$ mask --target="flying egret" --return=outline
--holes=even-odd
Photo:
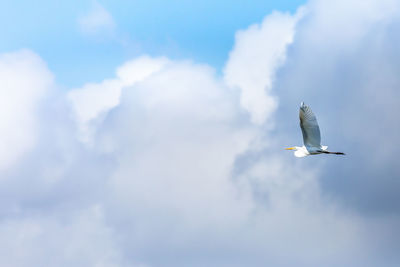
[[[321,142],[320,131],[316,117],[309,106],[305,105],[304,102],[301,102],[299,113],[300,121],[300,126],[302,131],[304,146],[300,147],[295,146],[295,147],[286,148],[286,150],[295,150],[294,155],[297,157],[304,157],[310,155],[323,154],[327,154],[346,155],[341,152],[331,152],[327,151],[328,146],[321,146]]]

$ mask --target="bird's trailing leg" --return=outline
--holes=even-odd
[[[345,153],[341,152],[331,152],[323,150],[319,150],[317,152],[326,154],[330,154],[343,155],[347,155]]]

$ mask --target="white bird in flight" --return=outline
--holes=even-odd
[[[297,157],[304,157],[309,155],[324,154],[328,154],[345,155],[345,153],[339,152],[331,152],[327,151],[328,146],[321,146],[321,142],[320,131],[316,117],[309,106],[305,105],[303,101],[300,106],[299,114],[300,120],[300,126],[302,131],[304,146],[300,147],[295,146],[295,147],[286,148],[286,150],[295,150],[294,155]]]

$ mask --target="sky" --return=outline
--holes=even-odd
[[[261,20],[267,14],[273,10],[293,11],[305,1],[296,0],[268,1],[254,0],[251,4],[240,1],[198,1],[180,0],[162,1],[158,0],[112,1],[65,1],[61,3],[45,0],[34,3],[27,0],[3,1],[0,13],[0,23],[13,26],[0,28],[1,39],[0,50],[5,52],[25,48],[32,49],[40,55],[57,75],[56,80],[67,87],[78,86],[89,81],[100,81],[111,74],[123,61],[145,54],[156,56],[168,56],[175,59],[190,59],[209,64],[221,70],[233,44],[235,32]],[[89,26],[83,26],[85,18],[95,17],[98,13],[97,25],[86,20]],[[91,31],[88,27],[94,27]]]
[[[134,1],[74,1],[56,4],[51,1],[31,2],[20,0],[0,4],[0,24],[9,26],[0,28],[0,229],[0,266],[108,266],[112,267],[187,266],[398,266],[400,243],[400,174],[397,157],[400,132],[400,79],[398,73],[400,69],[400,2],[392,0],[368,0],[252,1],[251,5],[240,1]],[[343,151],[347,156],[323,155],[298,158],[283,148],[303,145],[298,116],[299,105],[303,100],[316,114],[321,129],[322,143],[334,151]]]

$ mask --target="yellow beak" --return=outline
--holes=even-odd
[[[288,150],[294,150],[296,148],[294,147],[291,147],[287,148],[284,149]]]

